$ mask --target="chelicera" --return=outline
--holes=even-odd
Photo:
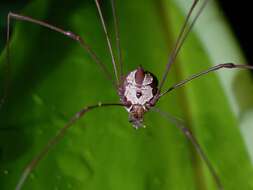
[[[194,0],[191,6],[184,22],[168,60],[163,76],[159,83],[156,76],[141,66],[134,70],[124,75],[123,72],[123,62],[121,54],[119,29],[118,28],[118,19],[114,0],[111,0],[116,38],[116,45],[118,53],[118,59],[115,58],[110,39],[100,6],[99,1],[95,0],[95,1],[101,22],[105,35],[113,66],[114,76],[112,76],[106,65],[102,62],[96,54],[83,38],[73,32],[64,30],[45,22],[26,16],[10,12],[7,19],[8,26],[7,31],[7,70],[9,67],[9,51],[10,29],[10,23],[11,19],[29,22],[42,26],[64,35],[79,43],[82,48],[89,54],[94,61],[102,70],[117,92],[120,98],[120,103],[99,103],[85,107],[74,115],[64,127],[57,132],[57,133],[37,155],[28,163],[20,177],[16,186],[16,190],[20,190],[23,186],[27,178],[31,172],[39,162],[48,152],[51,147],[55,145],[71,126],[86,113],[94,109],[105,107],[117,106],[124,107],[129,114],[129,120],[134,128],[144,127],[144,114],[152,109],[175,124],[185,135],[190,140],[194,147],[206,164],[217,186],[217,189],[222,190],[223,186],[221,181],[211,163],[192,134],[190,130],[179,121],[156,107],[156,103],[165,95],[171,91],[181,87],[187,83],[195,79],[222,68],[226,68],[253,69],[253,67],[248,65],[239,65],[232,63],[227,63],[219,64],[193,75],[186,79],[162,91],[162,88],[167,77],[168,73],[178,54],[186,38],[208,1],[209,0],[203,0],[199,8],[196,12],[194,16],[192,16],[199,1],[200,0]],[[3,105],[8,94],[6,90],[0,101],[0,107]],[[6,86],[8,86],[9,79],[7,79]]]

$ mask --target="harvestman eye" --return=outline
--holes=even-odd
[[[163,90],[163,87],[170,69],[176,58],[189,33],[209,0],[200,1],[201,4],[197,10],[195,5],[199,4],[199,0],[194,0],[185,19],[178,36],[173,49],[169,56],[163,76],[159,84],[156,76],[139,65],[135,70],[125,73],[123,69],[123,61],[121,53],[120,34],[118,24],[118,18],[116,12],[116,8],[114,0],[111,0],[112,11],[115,29],[116,39],[117,56],[115,56],[112,47],[111,39],[109,37],[106,25],[100,6],[99,1],[95,0],[95,3],[98,11],[98,15],[100,19],[105,36],[112,63],[114,76],[112,76],[106,65],[100,59],[82,37],[70,31],[65,31],[65,30],[42,21],[26,16],[10,12],[7,18],[7,65],[6,63],[8,69],[10,64],[9,58],[10,24],[11,20],[16,20],[30,22],[50,29],[76,41],[86,53],[88,53],[104,74],[111,83],[116,92],[119,96],[120,102],[112,103],[103,103],[99,102],[98,104],[86,106],[74,115],[62,129],[60,129],[54,137],[48,141],[47,145],[32,159],[25,168],[19,179],[15,189],[20,190],[23,186],[27,178],[31,172],[48,152],[51,147],[55,145],[73,124],[88,112],[94,109],[98,109],[108,107],[124,107],[129,114],[129,121],[135,129],[143,127],[144,118],[143,118],[145,113],[152,110],[160,114],[160,115],[174,124],[181,130],[190,141],[203,160],[206,164],[216,184],[218,190],[222,190],[223,188],[222,182],[219,177],[208,158],[191,132],[183,123],[174,117],[156,107],[156,103],[165,95],[170,92],[185,85],[187,83],[193,80],[209,73],[223,68],[226,69],[253,69],[253,67],[248,65],[239,65],[232,63],[222,63],[195,74],[186,79]],[[1,99],[0,103],[0,107],[3,106],[8,94],[9,78],[7,73],[4,95]]]

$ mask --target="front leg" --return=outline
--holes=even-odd
[[[159,95],[159,98],[163,96],[169,92],[176,89],[181,87],[185,85],[187,83],[193,80],[201,77],[211,72],[213,72],[219,70],[223,68],[228,69],[249,69],[253,70],[253,66],[240,64],[228,63],[222,63],[224,64],[219,64],[208,69],[193,75],[186,79],[180,82],[175,84],[171,87]]]

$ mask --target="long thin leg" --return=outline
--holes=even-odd
[[[98,1],[99,0],[95,0],[95,1],[99,15],[103,29],[106,37],[107,43],[111,57],[113,66],[116,79],[117,83],[118,85],[119,83],[118,74],[115,58],[113,52],[112,47],[109,36],[107,30],[105,22],[103,16],[100,5]]]
[[[111,0],[112,12],[113,12],[114,24],[114,28],[116,36],[116,43],[118,54],[118,60],[119,64],[120,79],[122,78],[123,74],[123,63],[122,56],[121,47],[120,38],[119,25],[119,21],[116,9],[115,0]]]
[[[65,134],[70,127],[86,113],[96,108],[112,106],[123,106],[122,104],[116,103],[99,103],[94,105],[88,106],[84,108],[75,114],[64,127],[59,130],[54,137],[50,139],[44,148],[34,158],[26,167],[23,172],[16,186],[15,190],[21,190],[22,187],[27,178],[31,172],[37,165],[42,158],[46,156],[46,155],[53,146],[59,142],[59,141]]]
[[[11,19],[15,19],[17,20],[30,22],[48,28],[52,30],[60,33],[78,42],[81,46],[91,57],[100,67],[106,76],[108,80],[110,80],[115,88],[117,88],[117,84],[114,81],[110,73],[104,64],[98,57],[96,54],[91,48],[80,36],[75,34],[75,33],[68,31],[66,31],[58,27],[56,27],[43,21],[42,21],[26,16],[10,12],[8,13],[7,22],[7,40],[6,45],[7,43],[6,66],[6,75],[4,83],[3,95],[0,99],[0,110],[3,105],[8,95],[8,91],[10,84],[10,69],[10,40],[10,23]]]
[[[213,177],[218,189],[221,190],[223,190],[223,186],[216,172],[207,156],[205,154],[198,142],[191,132],[186,126],[185,128],[183,121],[180,120],[170,114],[159,109],[155,107],[154,107],[150,110],[152,110],[158,113],[170,122],[172,123],[183,132],[185,136],[189,139],[196,150],[199,154],[200,156],[206,164]]]
[[[110,73],[104,64],[98,57],[96,54],[91,48],[84,40],[83,38],[76,34],[70,31],[66,31],[60,28],[47,23],[46,22],[31,18],[31,17],[26,16],[10,12],[8,15],[8,21],[11,19],[14,19],[34,23],[60,33],[78,42],[81,46],[92,58],[100,67],[103,71],[108,79],[112,82],[114,86],[116,85],[114,82]],[[8,29],[7,34],[8,38],[7,39],[7,46],[9,43],[9,33],[10,31]],[[9,26],[10,22],[8,22],[8,28],[9,28]]]
[[[198,78],[211,72],[216,71],[223,68],[234,69],[232,68],[247,69],[252,69],[253,71],[253,66],[247,65],[242,65],[244,64],[239,65],[231,63],[226,63],[222,64],[219,64],[208,69],[193,75],[186,79],[178,83],[173,85],[173,86],[166,90],[162,93],[160,94],[159,98],[163,96],[169,92],[178,88],[193,80],[194,79]]]
[[[176,41],[176,43],[173,49],[171,54],[170,54],[168,62],[166,66],[166,69],[164,73],[163,77],[159,86],[159,93],[167,77],[168,73],[178,54],[184,42],[191,30],[195,23],[205,7],[209,0],[204,0],[204,1],[199,9],[196,14],[192,21],[189,25],[187,28],[187,26],[189,22],[189,20],[199,0],[194,0],[194,1],[187,15],[184,23],[180,31],[180,33]]]

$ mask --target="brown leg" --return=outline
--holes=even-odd
[[[31,172],[37,165],[42,158],[45,157],[51,148],[58,143],[60,139],[64,136],[69,128],[86,113],[96,108],[106,107],[113,106],[123,106],[122,104],[116,103],[99,103],[94,105],[88,106],[84,108],[75,114],[64,127],[59,130],[54,137],[50,139],[46,145],[28,164],[25,168],[21,175],[17,184],[15,190],[21,190],[21,189],[27,178]]]
[[[107,43],[111,57],[112,62],[114,70],[114,72],[116,79],[118,85],[119,83],[118,73],[117,69],[116,62],[112,48],[112,46],[108,33],[107,29],[103,16],[100,5],[98,1],[99,0],[95,0],[95,2],[99,15],[101,22],[105,35],[107,42]]]
[[[195,9],[197,4],[200,1],[198,0],[194,0],[194,1],[187,15],[184,23],[181,29],[178,37],[175,44],[171,54],[170,54],[169,58],[163,77],[159,86],[159,88],[158,92],[160,93],[163,85],[167,77],[168,73],[178,54],[183,44],[191,30],[199,17],[209,0],[204,0],[202,3],[202,4],[193,18],[191,22],[189,20],[193,13],[194,9]]]
[[[0,108],[4,103],[8,94],[8,90],[10,83],[10,49],[9,45],[10,41],[10,23],[11,19],[12,19],[29,22],[32,23],[48,28],[51,30],[58,32],[78,42],[81,46],[92,58],[99,66],[102,69],[108,80],[110,80],[115,88],[116,88],[116,84],[107,68],[104,63],[100,60],[96,54],[86,42],[78,35],[70,31],[66,31],[60,28],[39,20],[26,16],[10,12],[8,13],[7,22],[7,58],[5,83],[4,92],[2,97],[0,100]]]
[[[11,18],[18,20],[25,21],[40,25],[44,27],[48,28],[54,31],[61,33],[66,36],[78,42],[81,46],[92,58],[101,68],[104,72],[108,78],[109,80],[113,81],[113,80],[110,73],[107,69],[103,62],[100,60],[96,54],[91,48],[84,40],[83,38],[76,34],[70,31],[66,31],[60,28],[47,23],[46,22],[31,18],[31,17],[26,16],[10,12],[8,15],[8,24],[11,24],[10,23],[10,19],[13,19]],[[9,40],[9,30],[6,32],[8,32],[7,37],[8,35],[7,42],[8,44]],[[8,26],[9,29],[9,25]]]
[[[175,125],[176,125],[176,127],[180,129],[189,140],[192,144],[202,159],[203,159],[207,166],[209,170],[212,175],[217,186],[218,190],[222,190],[224,189],[219,177],[218,176],[212,165],[210,161],[200,146],[198,142],[191,132],[186,126],[185,128],[183,121],[180,120],[168,113],[160,110],[160,109],[154,107],[154,108],[150,109],[158,113],[167,120]]]
[[[223,64],[219,64],[201,72],[193,75],[186,79],[178,83],[173,85],[173,86],[166,90],[162,93],[160,94],[158,98],[162,97],[163,96],[169,92],[178,88],[185,85],[187,83],[193,80],[194,79],[198,78],[207,74],[211,72],[216,71],[223,68],[232,69],[236,68],[241,69],[249,69],[253,70],[253,66],[240,64],[240,65],[235,64],[231,63],[225,63]]]
[[[120,36],[119,27],[119,23],[116,9],[115,0],[111,0],[112,11],[113,15],[114,23],[114,29],[116,37],[116,44],[118,56],[119,67],[120,79],[122,79],[123,75],[123,63],[121,49]]]

